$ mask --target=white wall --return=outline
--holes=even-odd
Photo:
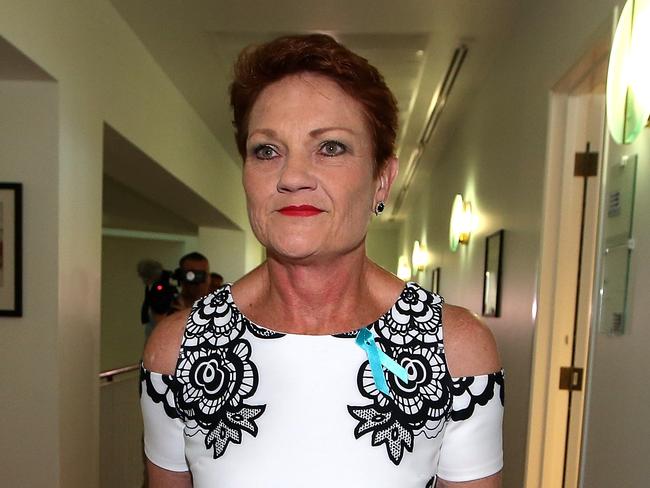
[[[58,261],[58,189],[56,183],[58,177],[57,146],[58,93],[56,84],[51,82],[0,82],[0,182],[23,182],[23,318],[0,317],[0,355],[2,362],[0,369],[0,433],[0,470],[3,485],[17,487],[46,487],[59,477],[59,461],[58,457],[59,427],[57,420],[59,414],[58,387],[60,372],[57,366]]]
[[[10,429],[2,435],[3,463],[13,468],[8,472],[21,476],[2,478],[10,486],[83,488],[97,485],[99,478],[99,400],[97,375],[99,368],[101,258],[103,133],[107,123],[242,229],[248,225],[238,166],[228,158],[221,146],[107,0],[0,0],[0,34],[56,79],[58,92],[57,135],[34,139],[25,128],[15,136],[18,143],[30,143],[33,151],[45,151],[56,158],[26,158],[28,165],[9,164],[5,174],[25,183],[37,179],[46,191],[31,203],[31,225],[40,224],[37,234],[27,238],[26,260],[46,261],[52,296],[47,311],[50,322],[39,322],[50,348],[38,355],[39,371],[48,371],[48,384],[39,386],[39,426],[25,422],[23,430]],[[45,466],[34,469],[24,464],[36,456],[24,456],[25,439],[35,439]],[[25,327],[10,328],[14,344],[32,344],[37,334]],[[12,397],[14,411],[28,412],[34,408],[34,399],[18,394]],[[18,375],[3,376],[5,391],[19,392],[25,387]],[[245,232],[246,266],[251,265],[260,248]],[[26,360],[12,350],[3,369],[16,371]],[[27,301],[25,315],[45,313],[36,303]],[[29,101],[27,110],[38,110],[41,106]],[[52,407],[46,417],[42,412],[42,405]],[[29,290],[29,299],[34,300],[35,292]]]
[[[634,211],[633,232],[636,245],[632,254],[629,293],[630,307],[624,336],[607,336],[594,331],[595,337],[594,345],[591,351],[592,363],[590,382],[587,389],[589,408],[586,424],[585,474],[583,484],[584,488],[631,487],[647,486],[650,475],[647,447],[650,436],[650,392],[648,377],[650,369],[650,328],[647,321],[650,316],[650,274],[647,267],[650,262],[650,129],[646,128],[636,142],[630,146],[610,145],[609,162],[620,161],[621,156],[638,154],[636,193],[636,202]]]
[[[245,274],[249,269],[246,268],[246,254],[245,242],[246,236],[243,231],[202,227],[200,226],[198,236],[198,250],[208,258],[211,272],[216,272],[222,275],[225,282],[234,282]]]
[[[449,140],[432,142],[446,146],[438,165],[429,173],[425,171],[416,178],[415,189],[409,194],[404,211],[410,217],[405,223],[401,252],[409,256],[415,239],[425,242],[433,257],[434,264],[442,267],[442,292],[448,302],[465,306],[478,314],[481,310],[482,282],[485,236],[499,229],[505,229],[502,300],[502,317],[485,320],[496,336],[506,374],[505,453],[504,488],[519,488],[523,486],[533,333],[535,324],[532,312],[536,290],[536,272],[538,263],[549,90],[589,47],[595,33],[610,20],[614,0],[544,1],[527,0],[522,3],[515,28],[500,50],[482,87],[467,105],[468,109]],[[448,226],[452,200],[455,193],[462,193],[471,203],[480,220],[469,245],[452,254],[448,249]]]
[[[397,224],[386,224],[384,225],[376,225],[370,227],[366,238],[366,251],[369,258],[382,267],[392,273],[396,274],[397,272],[400,231],[401,226]]]

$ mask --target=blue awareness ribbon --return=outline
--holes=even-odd
[[[373,377],[376,387],[383,393],[390,396],[390,392],[383,371],[383,367],[394,374],[406,384],[408,381],[408,374],[405,368],[400,365],[381,350],[375,341],[374,337],[370,331],[364,328],[359,331],[355,340],[356,344],[366,352]]]

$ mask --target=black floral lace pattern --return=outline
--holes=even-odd
[[[372,446],[384,446],[390,459],[395,465],[399,465],[405,452],[412,452],[415,437],[421,435],[431,439],[440,435],[448,421],[462,421],[471,417],[477,406],[484,406],[493,398],[498,386],[500,402],[504,404],[504,378],[503,371],[476,377],[452,378],[447,369],[445,357],[441,321],[443,301],[440,296],[428,292],[415,283],[408,283],[394,306],[371,327],[376,336],[375,341],[382,351],[407,370],[409,382],[405,383],[385,369],[384,373],[391,395],[382,394],[376,387],[368,361],[363,362],[358,372],[357,383],[360,393],[372,403],[360,406],[348,405],[348,412],[358,422],[353,433],[357,439],[370,433]],[[436,481],[434,476],[427,486]]]
[[[215,346],[223,346],[240,338],[244,333],[249,323],[239,312],[233,304],[230,292],[228,287],[223,287],[195,303],[185,330],[183,342],[183,348],[191,348],[200,346],[205,343]]]
[[[456,421],[466,420],[470,418],[477,406],[485,406],[494,396],[497,385],[499,388],[499,399],[502,406],[504,405],[504,375],[502,371],[479,377],[463,377],[454,379],[451,387],[454,398],[454,406],[451,415],[451,420]]]
[[[406,452],[413,452],[415,438],[421,435],[431,440],[441,435],[448,421],[460,421],[469,418],[479,406],[484,406],[494,398],[497,387],[503,405],[503,372],[477,377],[451,378],[446,366],[441,318],[443,299],[410,282],[391,309],[367,328],[373,332],[377,347],[408,371],[408,381],[404,382],[385,369],[384,375],[391,394],[387,395],[377,389],[368,361],[364,361],[357,371],[357,390],[366,401],[359,405],[347,405],[347,412],[357,422],[353,432],[356,439],[369,439],[372,446],[383,448],[394,465],[400,464]],[[263,339],[277,339],[285,335],[250,323],[233,302],[230,286],[226,286],[196,302],[189,316],[174,376],[162,375],[162,381],[152,381],[151,372],[141,370],[141,388],[156,403],[162,404],[167,416],[183,420],[185,436],[199,436],[214,459],[221,458],[231,444],[242,444],[246,435],[258,436],[258,419],[265,413],[266,405],[249,403],[259,385],[259,371],[253,360],[250,336]],[[355,331],[333,336],[351,340],[357,335]]]
[[[441,324],[442,298],[430,293],[413,283],[409,283],[393,307],[379,320],[373,324],[377,344],[385,353],[407,370],[409,382],[405,383],[389,372],[383,371],[392,395],[386,396],[376,388],[368,361],[363,363],[358,373],[357,382],[360,393],[372,402],[367,405],[358,406],[348,405],[348,411],[358,422],[353,434],[357,438],[370,433],[372,446],[384,445],[391,461],[396,465],[400,464],[405,451],[412,452],[415,435],[423,435],[429,438],[437,437],[443,430],[452,405],[451,379],[447,371],[444,355]]]
[[[142,396],[143,384],[148,396],[156,403],[161,403],[165,411],[166,415],[173,419],[180,417],[176,405],[174,393],[174,389],[175,384],[172,376],[166,375],[161,375],[162,385],[156,385],[152,379],[151,372],[147,370],[141,365],[140,370],[140,393]]]
[[[274,339],[284,335],[260,328],[244,317],[234,304],[229,286],[229,284],[196,302],[190,314],[185,331],[175,376],[162,376],[167,389],[164,393],[157,391],[151,382],[145,379],[147,392],[155,403],[162,402],[168,416],[182,419],[185,424],[185,432],[190,437],[200,433],[204,435],[206,449],[211,450],[215,459],[221,457],[230,443],[241,444],[244,432],[256,437],[258,432],[257,420],[264,412],[267,405],[252,405],[244,402],[256,392],[259,381],[258,370],[252,360],[251,344],[243,337],[247,330],[257,338]]]
[[[442,345],[442,338],[440,326],[443,300],[440,296],[430,293],[413,283],[409,283],[404,289],[397,301],[386,315],[375,324],[375,331],[396,346],[407,347],[412,344],[433,345],[431,346]]]

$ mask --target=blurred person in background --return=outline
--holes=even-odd
[[[195,301],[205,296],[209,293],[209,279],[210,273],[208,260],[203,254],[196,252],[192,252],[183,256],[179,261],[179,267],[176,271],[176,277],[180,286],[180,294],[172,305],[175,310],[180,311],[192,306]]]
[[[137,265],[137,272],[142,281],[145,286],[144,299],[141,308],[140,316],[141,322],[144,326],[144,330],[145,340],[149,337],[156,323],[163,317],[152,310],[150,300],[151,288],[153,284],[160,280],[163,274],[163,267],[161,263],[152,259],[141,259]]]
[[[224,281],[223,276],[218,273],[214,272],[210,272],[210,281],[209,292],[211,293],[215,291],[220,288],[223,284]]]

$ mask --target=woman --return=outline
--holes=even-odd
[[[243,159],[243,180],[252,228],[267,252],[267,261],[242,279],[197,301],[189,313],[179,314],[157,327],[145,349],[142,402],[150,487],[220,486],[231,488],[264,487],[419,487],[434,486],[500,487],[502,394],[503,379],[493,337],[469,311],[449,305],[412,282],[407,285],[366,258],[364,243],[370,218],[383,210],[398,169],[394,149],[397,120],[396,102],[379,73],[364,60],[325,35],[283,37],[239,56],[231,91],[237,144]]]

